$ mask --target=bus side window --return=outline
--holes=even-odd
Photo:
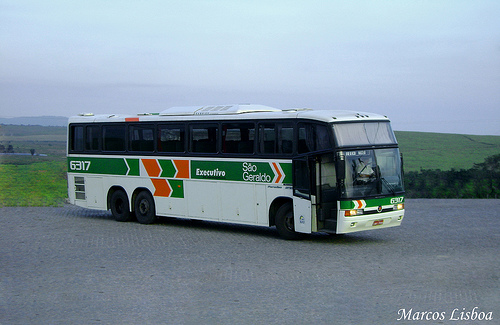
[[[292,126],[281,126],[279,129],[279,137],[280,153],[287,154],[292,154],[293,152],[293,130],[294,130]]]
[[[325,125],[314,125],[315,150],[325,150],[332,149],[333,145],[331,139],[331,134],[330,132],[331,128],[329,128]]]
[[[259,152],[265,154],[274,154],[278,152],[277,150],[276,131],[275,132],[276,126],[273,122],[259,125]]]
[[[84,147],[84,145],[83,126],[71,126],[70,139],[70,149],[73,151],[83,151]]]
[[[130,125],[129,130],[129,150],[133,151],[148,152],[154,152],[154,125]]]
[[[125,151],[126,125],[106,125],[102,127],[103,133],[103,151]]]
[[[310,140],[311,140],[309,129],[302,123],[299,124],[298,133],[298,154],[305,153],[312,151],[311,148]]]
[[[160,125],[158,135],[158,151],[161,152],[177,152],[175,153],[185,152],[185,130],[184,126],[180,125]]]
[[[217,153],[217,143],[218,125],[215,124],[211,125],[192,125],[190,129],[190,151],[196,153]]]
[[[259,128],[259,149],[260,153],[265,154],[293,154],[293,149],[294,129],[292,125],[288,125],[283,123],[268,123],[264,124],[261,124]]]
[[[85,144],[85,150],[88,151],[95,151],[99,150],[100,129],[98,125],[91,125],[86,127]]]
[[[298,136],[298,153],[305,153],[315,151],[325,150],[332,149],[331,137],[329,131],[328,127],[324,125],[314,124],[299,123]]]
[[[253,123],[234,123],[230,124],[222,124],[222,153],[229,153],[252,154],[254,150],[255,127]]]

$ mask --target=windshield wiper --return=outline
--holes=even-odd
[[[389,190],[394,196],[395,194],[396,196],[395,189],[384,177],[380,177],[380,178],[382,181],[382,182]]]

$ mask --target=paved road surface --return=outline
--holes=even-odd
[[[406,200],[407,215],[401,227],[340,236],[314,235],[301,241],[286,241],[279,238],[274,229],[175,219],[162,219],[159,224],[146,226],[135,223],[118,223],[113,220],[108,212],[88,210],[67,205],[61,208],[0,208],[0,324],[398,324],[409,323],[432,324],[500,324],[500,200]],[[473,310],[478,316],[493,317],[491,321],[472,321],[452,320],[474,316]],[[397,320],[402,317],[420,319],[429,316],[445,320]]]

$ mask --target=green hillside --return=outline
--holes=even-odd
[[[425,169],[456,170],[472,168],[475,163],[482,163],[486,157],[500,154],[500,136],[485,136],[418,132],[396,131],[396,136],[403,154],[405,171],[420,171],[420,169]]]

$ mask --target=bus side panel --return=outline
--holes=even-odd
[[[220,196],[221,205],[221,220],[223,221],[243,223],[257,224],[257,219],[255,199],[255,184],[236,183],[226,182],[220,182],[221,191],[220,189],[221,197]]]
[[[267,185],[263,184],[255,184],[254,192],[256,203],[256,210],[257,224],[267,226],[269,226],[269,210],[267,200],[266,189]]]
[[[81,207],[106,210],[107,208],[106,194],[104,194],[103,180],[102,176],[93,176],[76,173],[68,173],[68,195],[70,203]]]
[[[187,217],[187,198],[181,198],[161,197],[155,196],[156,209],[157,215],[161,216],[170,217],[170,216],[175,217]]]
[[[88,189],[86,192],[87,207],[90,208],[106,210],[107,208],[106,196],[104,193],[103,185],[103,181],[102,177],[98,176],[87,176],[85,178],[86,186]]]
[[[188,198],[188,216],[194,218],[198,218],[206,220],[219,220],[220,214],[220,203],[219,182],[215,181],[193,181],[186,182],[185,191],[186,189],[185,197]]]

